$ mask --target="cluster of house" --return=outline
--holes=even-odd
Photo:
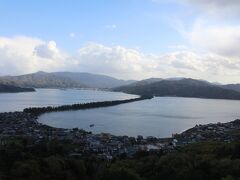
[[[97,134],[93,134],[77,128],[69,129],[55,128],[47,126],[42,124],[37,121],[37,117],[29,113],[19,112],[12,112],[8,113],[0,113],[0,144],[3,144],[7,137],[29,137],[34,140],[35,143],[41,142],[43,140],[51,140],[55,139],[60,141],[63,140],[69,140],[74,144],[79,145],[68,155],[73,156],[80,156],[84,154],[89,154],[93,153],[105,158],[110,159],[113,157],[119,156],[124,154],[125,156],[130,157],[134,155],[138,151],[143,150],[141,151],[156,152],[165,149],[169,149],[168,145],[169,146],[173,146],[171,144],[172,138],[159,139],[151,136],[145,138],[142,136],[135,137],[121,136],[116,136],[109,134],[105,133]]]
[[[173,141],[173,145],[175,146],[179,146],[191,143],[206,141],[215,141],[228,142],[235,141],[240,139],[240,120],[238,119],[233,121],[225,123],[220,123],[212,124],[214,123],[203,125],[197,125],[194,127],[180,134],[177,134],[173,135],[174,140]]]
[[[22,112],[11,112],[7,113],[0,113],[0,138],[9,137],[30,137],[37,142],[42,140],[43,139],[57,139],[61,140],[62,139],[71,138],[71,134],[69,134],[70,130],[57,128],[53,128],[39,123],[38,124],[37,117],[31,114]]]
[[[138,137],[116,136],[105,133],[97,134],[93,134],[77,128],[71,129],[54,128],[38,123],[37,117],[31,114],[22,112],[13,112],[9,113],[0,113],[0,144],[3,144],[6,137],[29,137],[34,140],[35,143],[45,140],[67,140],[76,145],[77,145],[69,154],[69,156],[82,156],[88,154],[94,154],[106,159],[110,160],[114,157],[121,156],[131,157],[139,151],[146,151],[151,153],[155,153],[160,151],[171,152],[179,146],[191,143],[210,140],[231,141],[240,139],[239,135],[240,125],[240,120],[236,120],[228,123],[222,123],[202,125],[198,125],[180,134],[176,134],[169,138],[158,138],[150,136],[145,138],[139,135]]]
[[[168,147],[173,147],[171,143],[172,139],[173,138],[165,138],[159,139],[151,136],[144,138],[141,136],[136,137],[138,138],[133,137],[123,136],[115,136],[110,134],[104,133],[100,133],[102,134],[86,134],[80,141],[84,142],[84,146],[71,154],[71,155],[76,156],[81,156],[82,154],[89,153],[89,152],[95,154],[99,155],[101,157],[108,159],[108,160],[113,158],[114,157],[118,157],[122,156],[127,157],[133,157],[137,152],[142,151],[146,151],[150,153],[157,153],[164,150],[171,149]]]

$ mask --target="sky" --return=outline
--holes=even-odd
[[[173,77],[184,77],[207,80],[212,82],[229,83],[240,83],[240,0],[100,0],[43,0],[39,1],[21,0],[0,0],[0,75],[16,75],[44,71],[51,72],[60,71],[87,72],[107,75],[122,79],[133,79],[137,80],[154,77],[166,78]]]

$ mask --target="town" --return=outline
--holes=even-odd
[[[45,141],[57,140],[58,141],[66,141],[73,145],[73,148],[69,150],[67,156],[80,157],[88,156],[90,154],[94,154],[103,159],[110,160],[117,157],[123,157],[130,158],[140,151],[151,153],[168,152],[172,152],[185,145],[197,142],[210,141],[219,141],[230,142],[240,138],[240,120],[236,120],[228,123],[222,123],[202,125],[197,125],[190,129],[179,134],[175,134],[171,137],[167,138],[159,138],[150,136],[148,137],[144,137],[140,135],[136,137],[121,136],[117,136],[106,133],[96,134],[91,133],[78,128],[68,129],[56,128],[41,124],[37,120],[38,116],[30,113],[22,112],[11,112],[7,113],[0,113],[0,145],[3,146],[10,140],[14,138],[21,138],[30,139],[35,144]]]

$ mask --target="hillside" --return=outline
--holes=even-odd
[[[36,73],[17,76],[6,76],[0,77],[0,83],[8,84],[23,87],[44,88],[111,88],[115,87],[129,84],[135,81],[129,81],[119,80],[108,76],[100,75],[85,73],[81,73],[61,72],[49,73],[40,71]]]
[[[174,80],[163,80],[155,82],[149,83],[144,83],[142,84],[141,82],[125,86],[118,87],[113,89],[113,91],[119,91],[132,94],[144,95],[163,96],[167,96],[188,97],[206,98],[219,99],[240,99],[240,93],[236,91],[223,88],[205,81],[190,79],[182,78],[184,79]]]
[[[36,91],[32,88],[23,88],[15,86],[10,85],[0,84],[0,93],[9,93],[24,92],[33,92]]]
[[[41,72],[37,72],[37,73],[30,74],[18,76],[8,76],[0,77],[0,82],[7,83],[7,84],[14,85],[22,87],[44,88],[61,88],[80,87],[86,87],[85,85],[76,83],[70,79],[56,76],[50,73]]]
[[[240,84],[228,84],[226,85],[221,85],[222,88],[233,90],[239,92],[240,92]]]
[[[134,82],[128,85],[129,86],[133,86],[131,87],[137,86],[146,85],[157,82],[164,80],[161,78],[148,78],[150,79],[146,79],[139,81]]]

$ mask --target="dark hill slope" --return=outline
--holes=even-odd
[[[240,93],[236,91],[222,88],[218,86],[212,84],[208,82],[198,80],[190,79],[182,79],[178,80],[164,80],[147,84],[134,85],[124,86],[112,89],[115,91],[121,91],[126,93],[142,95],[164,96],[190,97],[204,98],[221,99],[236,99],[240,100]]]
[[[229,84],[225,85],[221,85],[222,88],[227,89],[233,90],[239,92],[240,92],[240,84]]]
[[[15,86],[3,84],[0,84],[0,93],[9,93],[24,92],[33,92],[36,91],[32,88],[23,88]]]

